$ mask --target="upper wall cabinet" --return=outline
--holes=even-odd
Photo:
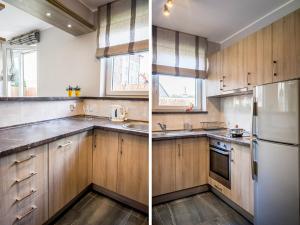
[[[298,78],[300,78],[300,8],[298,10],[286,16],[272,24],[250,35],[237,43],[214,54],[209,57],[209,67],[207,85],[207,96],[215,96],[225,94],[229,91],[240,90],[251,90],[254,86],[264,84]]]
[[[292,79],[300,77],[300,8],[297,11],[284,17],[272,25],[273,37],[273,60],[274,66],[273,77],[273,81],[280,81]]]
[[[78,0],[28,0],[24,1],[14,0],[3,0],[6,2],[30,14],[71,34],[77,36],[85,34],[96,30],[95,21],[95,13],[91,11]]]

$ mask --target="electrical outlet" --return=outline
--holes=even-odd
[[[76,107],[76,104],[70,104],[69,106],[70,112],[71,112],[75,111]]]

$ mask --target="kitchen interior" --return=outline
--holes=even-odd
[[[299,176],[299,134],[300,22],[300,2],[283,0],[275,1],[264,0],[246,1],[231,0],[222,2],[218,1],[199,1],[153,0],[152,8],[153,27],[152,31],[153,49],[152,75],[152,220],[154,225],[176,224],[261,225],[300,225]]]
[[[54,224],[134,224],[139,225],[148,224],[148,126],[149,52],[149,12],[147,0],[121,0],[117,1],[97,0],[25,0],[0,0],[0,110],[2,114],[0,124],[0,225],[18,224],[29,225]]]

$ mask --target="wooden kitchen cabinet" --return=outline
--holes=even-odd
[[[152,183],[153,196],[156,196],[177,191],[202,185],[208,183],[208,144],[206,138],[188,138],[185,139],[154,141],[152,151]]]
[[[270,25],[256,32],[257,43],[256,58],[257,68],[256,85],[260,85],[270,83],[272,83],[273,79],[273,75],[272,44],[272,25]]]
[[[288,80],[300,77],[300,15],[300,8],[298,10],[284,17],[276,22],[272,24],[273,47],[273,64],[274,62],[273,80],[274,82],[279,81]]]
[[[176,142],[177,153],[176,156],[176,191],[198,186],[203,185],[208,183],[208,143],[206,138],[189,138],[187,139],[177,139]]]
[[[221,84],[222,86],[221,80],[221,76],[218,72],[218,65],[219,67],[218,56],[219,52],[213,54],[208,57],[209,64],[208,73],[208,78],[206,81],[206,95],[207,97],[219,95],[221,94]]]
[[[49,212],[50,216],[52,216],[74,198],[78,193],[77,185],[78,181],[77,177],[78,161],[79,160],[78,155],[78,135],[74,135],[67,138],[64,138],[49,144]]]
[[[113,132],[100,130],[95,130],[94,142],[93,159],[93,183],[100,186],[112,191],[117,192],[117,173],[118,163],[119,141],[119,135],[117,132]]]
[[[249,147],[244,146],[240,145],[232,144],[231,161],[231,200],[238,204],[241,207],[253,215],[254,201],[254,183],[252,179],[251,170],[251,152]]]
[[[117,193],[142,203],[148,206],[148,138],[135,135],[120,133],[119,136],[119,146],[118,163],[118,167]]]
[[[39,147],[31,149],[4,157],[0,159],[0,224],[21,224],[42,225],[48,218],[48,145],[44,145]]]
[[[176,169],[175,165],[176,161],[176,140],[166,140],[164,141],[154,141],[152,145],[152,196],[156,196],[167,193],[174,192],[176,188],[175,179],[176,173],[175,175]]]
[[[92,152],[93,144],[93,132],[91,131],[87,131],[89,132],[84,132],[80,134],[79,135],[79,140],[78,159],[79,157],[78,164],[78,192],[82,191],[92,183],[92,174],[93,150]]]
[[[254,33],[250,35],[243,40],[244,50],[244,55],[243,53],[244,59],[244,72],[243,76],[247,77],[246,78],[246,83],[249,89],[254,88],[252,87],[256,85],[257,81],[257,62],[256,58],[257,54],[257,37],[256,33]]]
[[[97,185],[126,197],[147,205],[148,203],[148,138],[140,136],[99,130],[95,130],[95,135],[93,157],[93,183]]]

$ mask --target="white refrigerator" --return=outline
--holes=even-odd
[[[299,136],[300,120],[299,116],[300,98],[300,80],[289,81],[258,86],[254,88],[253,123],[253,134],[254,138],[252,144],[252,173],[255,185],[254,225],[300,225],[299,176]]]

